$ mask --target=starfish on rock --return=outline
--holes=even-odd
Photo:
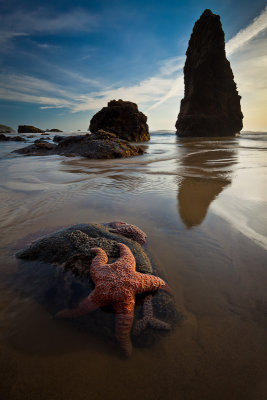
[[[153,275],[145,274],[136,271],[136,266],[135,259],[130,249],[122,243],[117,243],[120,250],[120,258],[112,264],[107,264],[108,260],[106,252],[100,248],[93,248],[90,250],[96,254],[92,262],[90,269],[90,274],[95,284],[95,288],[90,295],[80,302],[76,308],[64,310],[56,314],[56,317],[68,318],[77,317],[84,315],[109,304],[113,306],[115,313],[115,326],[116,336],[126,356],[130,355],[132,351],[132,345],[130,335],[134,314],[135,294],[154,291],[161,289],[169,291],[168,285],[160,278]]]
[[[127,237],[131,238],[138,242],[138,243],[143,244],[146,242],[147,235],[139,228],[137,226],[120,221],[115,221],[108,224],[112,229],[110,229],[110,232],[120,234]]]
[[[140,334],[145,329],[150,326],[150,327],[163,330],[170,330],[171,328],[170,324],[169,324],[154,317],[153,313],[152,296],[153,295],[150,295],[145,298],[143,306],[143,318],[138,321],[135,325],[133,329],[133,333],[136,335]]]

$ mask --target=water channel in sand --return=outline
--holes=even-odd
[[[91,160],[58,156],[38,157],[27,157],[10,154],[11,150],[24,144],[9,142],[0,145],[1,190],[0,217],[1,252],[0,283],[0,398],[4,400],[49,399],[79,399],[108,400],[119,399],[171,400],[175,399],[198,400],[267,399],[267,393],[267,250],[267,134],[244,133],[240,138],[178,140],[172,132],[154,132],[149,144],[143,144],[147,152],[145,156],[120,160]],[[55,321],[43,305],[24,286],[14,253],[27,241],[64,226],[82,222],[112,221],[116,219],[125,220],[138,226],[148,234],[148,248],[172,288],[177,310],[185,316],[182,324],[149,348],[135,348],[129,361],[122,359],[115,343],[106,342],[63,321]],[[49,286],[50,271],[42,271],[31,279],[32,293]]]

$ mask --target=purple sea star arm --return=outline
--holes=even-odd
[[[136,335],[140,334],[143,330],[150,326],[151,327],[156,329],[165,330],[170,330],[171,328],[170,324],[169,324],[154,317],[153,310],[152,300],[152,296],[151,295],[146,297],[144,301],[143,308],[143,318],[138,321],[135,325],[133,329],[133,333]]]
[[[146,242],[147,235],[139,228],[137,226],[120,221],[115,221],[108,224],[111,227],[110,232],[129,237],[142,245]]]

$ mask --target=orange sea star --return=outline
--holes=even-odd
[[[120,250],[120,258],[112,264],[107,264],[108,260],[106,252],[100,248],[93,248],[91,249],[96,255],[92,262],[90,270],[90,274],[95,284],[95,288],[90,295],[80,302],[76,308],[63,310],[56,315],[58,317],[67,318],[76,317],[84,315],[109,304],[113,306],[115,313],[115,330],[117,339],[127,357],[132,353],[132,345],[130,335],[134,314],[135,294],[146,292],[155,291],[161,289],[169,290],[168,285],[160,278],[153,275],[145,274],[136,271],[136,266],[135,259],[130,249],[122,243],[117,243]]]

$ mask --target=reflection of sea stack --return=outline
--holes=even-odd
[[[190,228],[194,226],[200,225],[205,218],[210,204],[222,191],[224,187],[231,183],[231,181],[224,180],[216,180],[211,182],[206,178],[190,178],[188,177],[183,180],[179,189],[178,199],[179,205],[179,213],[182,220],[186,227]]]
[[[219,145],[210,141],[208,142],[203,142],[203,149],[196,147],[194,142],[182,143],[182,150],[185,150],[185,156],[181,158],[182,164],[182,171],[178,173],[184,177],[179,185],[178,200],[178,210],[181,218],[186,227],[190,228],[201,224],[205,217],[210,205],[223,190],[227,186],[231,183],[231,174],[229,169],[235,162],[235,153],[232,149],[228,149],[223,142]]]
[[[185,88],[184,97],[181,102],[180,111],[176,124],[177,134],[182,137],[197,136],[207,137],[208,136],[233,136],[241,130],[243,126],[242,121],[243,116],[241,111],[240,100],[229,61],[226,59],[225,50],[224,34],[219,16],[214,14],[209,10],[205,10],[198,21],[195,23],[186,54],[187,56],[184,68],[184,78]]]

